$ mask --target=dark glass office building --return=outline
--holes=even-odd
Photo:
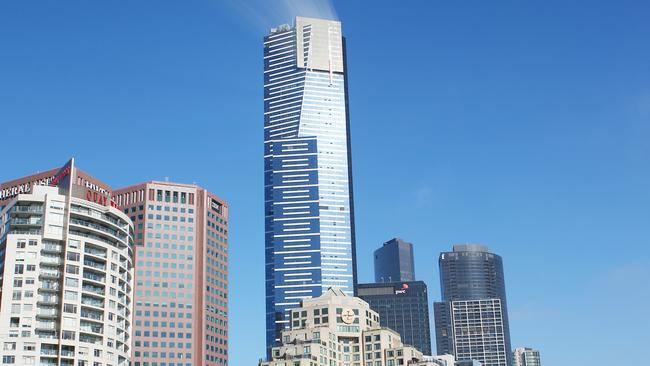
[[[510,366],[511,351],[502,258],[495,254],[489,252],[487,247],[480,245],[455,245],[452,252],[444,252],[440,254],[439,261],[442,301],[434,303],[437,354],[454,354],[459,361],[474,359],[482,362],[484,366]]]
[[[410,282],[357,284],[357,296],[369,303],[370,307],[380,314],[380,325],[395,330],[401,335],[403,343],[411,345],[415,347],[424,354],[431,355],[431,345],[429,319],[427,287],[423,281],[414,281]]]
[[[375,282],[379,283],[386,282],[398,282],[415,281],[415,277],[413,253],[413,245],[398,238],[393,238],[383,244],[381,248],[377,249],[374,254]]]

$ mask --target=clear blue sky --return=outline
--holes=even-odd
[[[608,361],[622,366],[647,360],[650,290],[650,8],[647,1],[426,1],[339,1],[334,4],[347,36],[359,270],[361,282],[372,280],[372,250],[395,235],[415,243],[417,276],[429,284],[431,302],[439,298],[437,255],[455,243],[482,242],[504,257],[513,345],[540,347],[545,366],[583,366]],[[0,144],[3,150],[0,181],[59,166],[73,155],[81,167],[114,186],[167,177],[175,181],[201,184],[229,201],[230,207],[230,357],[232,366],[254,365],[264,353],[262,102],[262,37],[269,26],[291,22],[292,9],[309,14],[319,6],[293,6],[301,1],[152,1],[0,1]]]

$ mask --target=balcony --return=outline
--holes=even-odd
[[[60,257],[42,256],[41,258],[41,262],[47,264],[56,265],[60,265],[64,262],[63,261]]]
[[[13,229],[9,231],[9,234],[26,235],[41,235],[42,231],[41,230],[31,229]]]
[[[83,274],[83,278],[98,282],[103,283],[105,282],[105,276],[101,276],[84,270]]]
[[[81,323],[79,329],[84,332],[86,332],[98,334],[102,334],[103,332],[103,327],[100,325],[93,324],[86,321],[81,321]]]
[[[39,288],[39,290],[56,291],[58,291],[60,288],[60,284],[56,282],[51,282],[47,281],[49,282],[42,282]]]
[[[85,343],[98,344],[102,344],[102,338],[101,336],[97,336],[86,334],[80,334],[79,337],[79,341]]]
[[[82,296],[81,301],[82,304],[96,307],[103,308],[104,306],[104,301],[90,298],[85,296]]]
[[[82,287],[82,290],[88,292],[98,295],[105,296],[105,293],[103,288],[97,286],[89,285],[84,284]]]
[[[38,317],[57,317],[59,313],[58,309],[54,308],[40,308],[37,314]]]
[[[56,329],[56,324],[53,322],[37,322],[35,326],[35,329],[54,330]]]
[[[102,258],[106,258],[107,256],[106,251],[104,250],[96,249],[86,246],[85,245],[84,252],[85,254],[89,254],[94,256]]]
[[[43,296],[39,296],[37,301],[40,303],[52,305],[55,305],[59,303],[59,297],[57,296],[41,295]]]
[[[41,247],[41,250],[44,252],[49,252],[60,253],[62,250],[62,246],[58,244],[44,243],[43,243]]]
[[[106,269],[106,265],[102,263],[100,263],[86,259],[84,261],[84,265],[98,270],[105,271]]]
[[[81,313],[81,317],[84,318],[92,319],[98,321],[103,321],[103,313],[97,312],[98,311],[87,310],[82,308]]]
[[[42,220],[41,216],[36,218],[28,218],[30,219],[22,218],[14,218],[10,221],[10,225],[16,225],[39,226],[42,224]]]
[[[95,230],[104,233],[121,240],[127,240],[127,235],[114,229],[109,228],[105,226],[93,223],[88,221],[71,218],[70,223],[77,226],[81,226]]]
[[[61,276],[61,271],[56,270],[52,270],[42,269],[43,270],[39,271],[39,277],[46,278],[60,278]]]
[[[42,214],[43,212],[43,207],[40,205],[22,206],[18,206],[18,205],[13,208],[12,212],[27,213],[37,213]]]
[[[58,356],[58,350],[55,348],[41,348],[40,353],[41,355],[46,356],[51,356],[55,357]]]

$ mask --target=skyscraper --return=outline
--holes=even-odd
[[[398,238],[394,238],[382,244],[384,245],[374,252],[375,282],[379,283],[384,282],[400,282],[415,281],[414,261],[413,252],[413,245]]]
[[[431,346],[427,286],[423,281],[413,281],[409,282],[357,284],[357,296],[367,302],[373,310],[379,314],[381,326],[392,329],[400,334],[402,341],[406,344],[413,346],[425,355],[431,355]]]
[[[134,223],[136,248],[133,362],[135,366],[158,365],[163,366],[226,365],[228,360],[228,205],[222,199],[202,188],[195,185],[151,181],[116,190],[114,196],[115,202]]]
[[[513,366],[541,366],[540,354],[538,350],[530,348],[516,348],[513,357],[514,361]]]
[[[330,287],[337,288],[352,296],[356,283],[355,239],[345,52],[345,41],[342,35],[340,22],[330,20],[296,17],[293,26],[284,25],[273,29],[264,39],[264,119],[266,311],[267,347],[271,347],[279,341],[280,332],[290,326],[290,310],[300,305],[301,300],[319,296]]]
[[[115,207],[109,186],[76,168],[73,159],[62,167],[9,182],[0,185],[0,326],[0,351],[4,364],[33,365],[105,365],[128,366],[131,360],[131,319],[133,304],[133,225],[130,218]]]
[[[476,359],[486,366],[510,366],[509,360],[512,356],[511,352],[502,259],[497,255],[489,252],[487,247],[479,245],[455,245],[452,252],[444,252],[440,254],[439,260],[442,301],[434,303],[436,330],[437,352],[454,354],[458,361]]]

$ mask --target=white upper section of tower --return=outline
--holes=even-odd
[[[312,18],[296,17],[295,22],[297,55],[297,67],[332,72],[344,72],[343,59],[343,51],[341,25],[339,21]]]

